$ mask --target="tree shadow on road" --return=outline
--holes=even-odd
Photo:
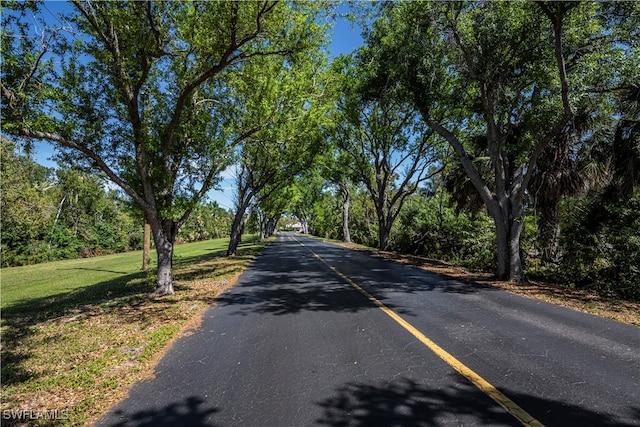
[[[297,314],[306,311],[355,312],[376,307],[348,284],[311,255],[291,250],[291,242],[273,242],[269,251],[254,261],[253,274],[245,274],[234,288],[219,296],[216,300],[217,306],[235,306],[239,309],[233,314],[246,315],[252,313],[280,315]]]
[[[237,306],[237,310],[233,314],[247,315],[253,313],[279,315],[296,314],[306,311],[323,311],[352,313],[363,310],[376,308],[367,300],[342,283],[326,283],[321,286],[308,285],[297,287],[291,284],[283,285],[257,283],[245,291],[228,292],[215,299],[218,306]]]
[[[209,419],[214,414],[220,411],[219,409],[206,407],[204,398],[196,396],[191,396],[180,402],[175,402],[160,408],[151,408],[128,414],[120,410],[116,410],[108,417],[98,421],[97,426],[125,427],[126,426],[147,427],[162,427],[187,426],[194,427],[215,425]]]
[[[492,291],[496,290],[495,288],[468,280],[455,278],[441,273],[429,272],[414,265],[403,261],[398,257],[391,257],[386,253],[381,253],[377,251],[368,251],[356,250],[336,245],[323,245],[318,252],[328,263],[333,265],[340,271],[353,279],[361,285],[366,285],[367,280],[375,280],[375,284],[371,289],[382,292],[388,291],[412,294],[418,292],[431,291],[460,294],[473,294],[481,290]]]
[[[522,426],[521,422],[506,412],[488,397],[470,384],[461,382],[453,386],[445,388],[431,388],[406,378],[401,378],[389,383],[370,384],[350,382],[339,388],[334,396],[317,403],[323,410],[323,416],[315,422],[320,425],[336,427],[382,426],[391,427],[401,426],[418,427],[449,425],[467,425],[470,421],[476,425],[499,426]],[[503,391],[518,404],[526,404],[527,410],[546,426],[571,426],[630,427],[637,424],[621,420],[620,415],[600,414],[585,408],[556,401],[521,394],[508,391]]]
[[[273,242],[270,250],[254,263],[255,275],[244,277],[235,288],[217,298],[218,306],[238,306],[237,314],[245,315],[252,313],[283,315],[311,311],[353,312],[375,308],[371,301],[358,292],[354,292],[354,288],[306,249],[301,252],[294,241]],[[390,302],[389,293],[404,293],[409,294],[427,291],[467,294],[478,292],[478,287],[470,283],[455,281],[405,265],[337,246],[323,245],[320,250],[322,258],[352,279],[391,309],[401,314],[412,315],[408,311]]]

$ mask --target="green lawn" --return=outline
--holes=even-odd
[[[154,268],[153,262],[149,273],[141,271],[142,251],[86,259],[68,260],[28,266],[1,269],[2,344],[0,348],[2,357],[0,410],[7,411],[24,409],[39,413],[52,410],[65,411],[67,418],[43,425],[77,426],[90,424],[113,404],[124,397],[130,384],[152,375],[154,365],[175,336],[186,327],[195,325],[220,292],[232,285],[238,276],[267,243],[256,241],[255,237],[246,237],[239,247],[237,256],[230,258],[225,256],[228,238],[180,245],[176,247],[174,261],[175,295],[152,297]]]
[[[119,280],[136,277],[145,278],[147,273],[141,271],[142,259],[142,251],[130,252],[97,257],[58,261],[18,267],[4,268],[0,271],[0,307],[5,308],[19,303],[24,304],[37,299],[63,294],[104,283],[113,283],[116,287]],[[177,245],[175,251],[174,264],[179,265],[190,260],[227,250],[228,239],[217,239],[206,241]],[[154,271],[156,251],[152,251],[151,256],[152,263],[150,271]]]

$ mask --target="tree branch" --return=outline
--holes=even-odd
[[[18,133],[24,137],[58,143],[59,145],[79,151],[94,162],[115,184],[119,186],[131,197],[146,211],[152,207],[136,191],[117,175],[104,161],[100,156],[88,148],[73,141],[71,141],[57,134],[46,132],[36,131],[26,128],[21,128]]]
[[[496,201],[491,193],[491,192],[478,171],[461,143],[456,136],[439,123],[432,119],[426,116],[425,120],[430,127],[450,144],[454,149],[465,171],[478,191],[481,197],[489,209],[496,209]]]

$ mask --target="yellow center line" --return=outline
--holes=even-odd
[[[479,389],[486,394],[525,426],[530,427],[545,427],[542,423],[536,419],[486,380],[442,348],[426,336],[395,312],[365,290],[351,279],[331,265],[311,249],[307,247],[295,237],[294,238],[299,244],[306,248],[319,260],[331,269],[334,273],[361,293],[369,300],[443,360],[459,373],[467,379]]]

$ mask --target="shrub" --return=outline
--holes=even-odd
[[[594,287],[627,298],[640,299],[640,190],[631,197],[625,197],[620,195],[602,194],[592,195],[570,202],[565,208],[567,212],[561,237],[562,259],[558,271],[564,278],[577,287]]]
[[[482,213],[472,215],[463,211],[458,211],[450,206],[448,194],[439,191],[435,196],[417,195],[406,203],[392,232],[392,239],[395,249],[403,252],[426,256],[453,262],[457,264],[483,269],[492,268],[495,264],[494,236],[492,220],[486,215]]]

